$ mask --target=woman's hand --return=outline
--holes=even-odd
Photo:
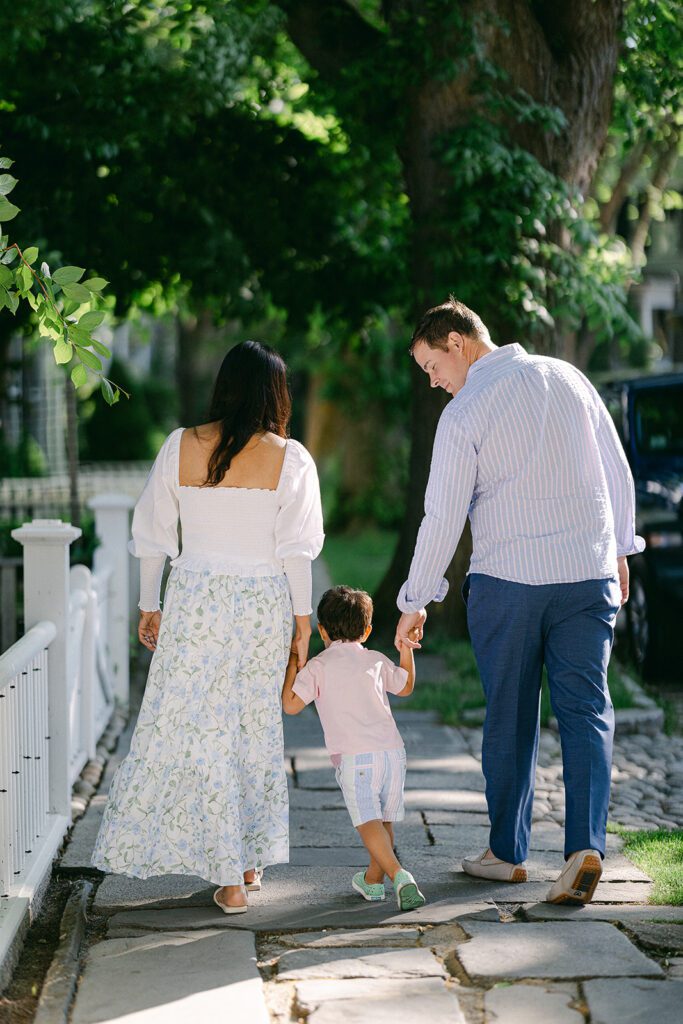
[[[156,649],[161,618],[161,612],[158,610],[153,612],[145,611],[141,611],[138,629],[138,636],[141,643],[151,651],[155,651]]]
[[[308,656],[309,643],[312,631],[310,621],[310,616],[295,616],[296,628],[295,632],[291,645],[291,651],[297,655],[297,666],[299,670],[305,666]]]

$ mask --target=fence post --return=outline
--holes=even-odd
[[[70,588],[69,583],[69,549],[72,542],[81,536],[81,530],[57,519],[36,519],[12,531],[12,537],[23,545],[24,573],[24,614],[26,631],[44,619],[53,622],[58,632],[48,649],[48,710],[49,760],[49,812],[71,818],[69,689],[68,682],[69,661],[68,652]]]
[[[110,615],[108,629],[109,651],[112,670],[115,696],[124,705],[128,705],[129,697],[130,621],[129,616],[130,597],[128,540],[130,536],[130,512],[135,503],[131,497],[119,494],[99,494],[87,503],[95,514],[95,528],[100,545],[95,552],[94,562],[96,570],[105,565],[111,567]]]

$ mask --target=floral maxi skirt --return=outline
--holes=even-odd
[[[196,875],[219,886],[241,884],[244,870],[289,861],[288,810],[280,696],[291,632],[291,606],[286,576],[249,577],[174,569],[169,579],[157,647],[151,663],[144,698],[128,754],[115,773],[91,862],[102,870],[144,878],[171,873]]]

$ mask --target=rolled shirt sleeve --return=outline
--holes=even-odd
[[[140,560],[140,609],[146,611],[157,611],[160,605],[160,588],[166,557],[176,558],[179,550],[178,535],[179,507],[178,502],[178,456],[182,427],[169,435],[158,454],[134,510],[132,528],[132,539],[129,544],[129,551]]]
[[[628,462],[612,418],[596,389],[584,375],[576,371],[588,390],[593,400],[597,421],[595,433],[601,461],[605,475],[613,515],[617,554],[617,558],[642,552],[645,547],[645,540],[636,534],[635,515],[635,492],[633,479]]]
[[[622,446],[612,419],[602,400],[598,396],[598,429],[596,434],[601,458],[606,477],[614,521],[614,526],[618,557],[639,553],[645,549],[645,540],[636,534],[635,517],[635,494],[633,478]]]
[[[293,447],[282,470],[286,475],[282,490],[282,503],[278,511],[275,525],[276,557],[282,561],[290,589],[294,615],[306,615],[312,612],[311,562],[321,551],[324,539],[322,511],[318,476],[314,461],[306,449],[298,442],[290,440],[288,444]]]
[[[428,483],[425,495],[425,514],[420,527],[407,581],[402,586],[397,599],[398,608],[403,612],[418,611],[432,601],[443,601],[448,591],[448,582],[443,576],[453,557],[464,526],[474,491],[477,473],[477,454],[473,443],[449,412],[447,407],[440,419],[435,438]]]

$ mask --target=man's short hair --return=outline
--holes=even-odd
[[[373,603],[370,595],[364,591],[345,586],[338,586],[325,591],[318,605],[317,612],[318,622],[325,628],[331,640],[340,640],[357,641],[361,639],[371,624],[373,611]]]
[[[421,317],[413,333],[409,349],[411,355],[417,343],[424,342],[431,348],[446,349],[448,334],[453,331],[472,337],[479,341],[489,341],[489,331],[479,316],[451,294],[446,302],[430,309]]]

